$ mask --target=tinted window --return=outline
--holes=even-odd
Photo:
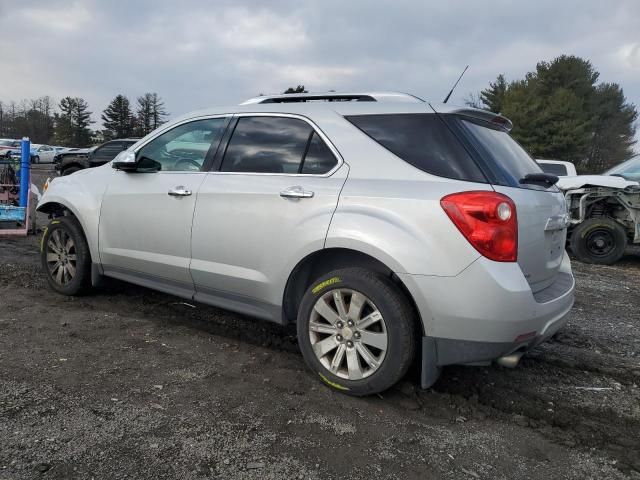
[[[470,132],[476,143],[480,148],[487,162],[487,167],[491,169],[493,176],[495,176],[494,183],[510,186],[517,186],[530,189],[545,189],[539,185],[527,184],[520,184],[519,180],[530,173],[539,173],[543,170],[520,145],[505,131],[484,122],[478,123],[468,120],[462,120],[461,122],[465,129]]]
[[[380,144],[400,158],[423,171],[436,175],[456,179],[485,183],[486,179],[469,154],[451,132],[441,119],[434,114],[385,114],[383,115],[364,115],[347,117],[351,122]]]
[[[307,174],[323,174],[328,172],[336,165],[337,161],[335,157],[329,148],[316,132],[314,132],[311,138],[307,152],[304,158],[300,173]]]
[[[137,157],[142,166],[155,162],[154,166],[159,166],[162,171],[200,171],[203,165],[212,143],[217,146],[227,124],[227,118],[214,118],[194,121],[180,125],[164,133],[147,144],[139,151]]]
[[[123,150],[121,142],[110,142],[98,148],[94,151],[94,158],[98,158],[107,160],[107,161],[112,159],[119,153]]]
[[[565,166],[561,164],[538,163],[543,172],[558,176],[567,176],[567,170]]]
[[[229,172],[275,173],[298,173],[312,130],[309,124],[299,119],[267,116],[258,117],[241,117],[238,121],[226,151],[222,165],[221,170]]]

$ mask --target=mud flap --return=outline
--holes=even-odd
[[[431,387],[438,379],[442,369],[437,364],[437,349],[435,339],[431,337],[422,337],[421,384],[421,388],[426,389]]]
[[[93,287],[100,287],[104,285],[105,281],[104,277],[102,274],[102,268],[100,264],[92,263],[91,268],[91,283]]]

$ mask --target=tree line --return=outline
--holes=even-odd
[[[91,118],[93,113],[85,99],[78,97],[65,97],[57,104],[48,96],[20,101],[0,102],[0,138],[20,138],[27,135],[33,143],[41,143],[65,146],[84,147],[114,138],[141,137],[149,133],[165,122],[168,114],[158,93],[146,93],[137,98],[135,107],[131,106],[129,99],[123,95],[117,95],[102,112],[103,129],[92,130],[91,125],[95,123]]]
[[[508,81],[502,73],[482,91],[467,98],[467,104],[501,114],[509,118],[514,124],[511,134],[536,158],[570,161],[576,165],[579,174],[599,173],[634,156],[635,135],[638,112],[635,105],[627,102],[622,89],[617,83],[598,83],[599,73],[589,61],[575,56],[562,55],[549,62],[538,62],[535,70],[526,74],[524,78]]]

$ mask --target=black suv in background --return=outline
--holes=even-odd
[[[125,150],[138,141],[135,137],[134,138],[119,139],[108,141],[93,149],[69,152],[60,156],[60,161],[56,164],[56,169],[60,176],[68,175],[82,169],[100,166],[112,160],[116,155]]]

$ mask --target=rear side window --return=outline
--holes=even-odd
[[[288,117],[258,116],[254,117],[240,117],[228,145],[220,171],[231,172],[295,174],[301,173],[320,174],[328,172],[336,163],[336,159],[326,145],[309,124],[302,120]]]
[[[419,169],[434,175],[461,180],[485,183],[487,182],[482,172],[462,145],[441,119],[434,114],[384,114],[382,115],[369,115],[347,116],[348,120],[377,142],[400,158]]]
[[[297,173],[312,129],[307,123],[297,119],[289,118],[263,116],[265,117],[243,117],[239,119],[226,151],[221,170],[229,172],[273,173]]]

